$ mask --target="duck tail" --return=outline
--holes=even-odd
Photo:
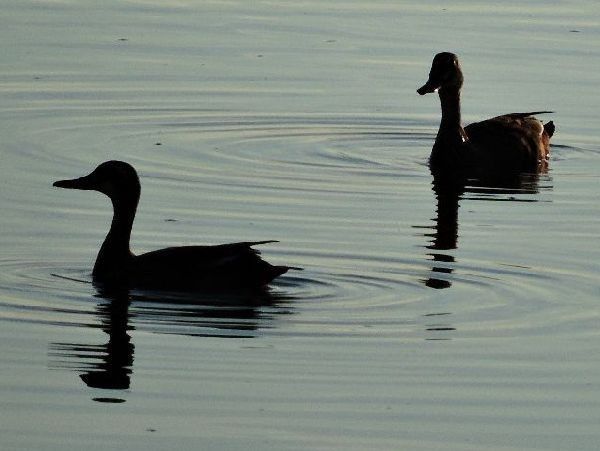
[[[265,287],[274,279],[280,276],[288,271],[288,267],[284,266],[275,266],[268,263],[264,261],[264,266],[260,272],[260,274],[255,278],[256,286],[259,287]]]
[[[532,111],[528,112],[510,113],[504,115],[502,116],[507,116],[512,118],[515,119],[523,119],[525,118],[542,114],[554,113],[554,111],[551,111],[545,110],[543,111]]]
[[[286,271],[289,270],[303,271],[305,269],[301,267],[290,266],[286,266]]]
[[[271,276],[274,278],[278,277],[283,274],[287,272],[290,268],[286,266],[275,266],[272,268],[272,272]]]
[[[283,274],[289,270],[295,270],[302,271],[304,268],[292,266],[274,266],[272,265],[274,269],[273,273],[277,273],[274,277],[280,276],[279,275]],[[249,242],[242,243],[251,247],[257,245],[273,243],[278,243],[278,240],[263,240],[265,241]],[[255,253],[260,254],[259,250],[252,249]]]
[[[556,128],[554,123],[553,121],[549,121],[543,125],[544,131],[548,136],[550,138],[552,137],[554,133]]]
[[[262,240],[264,241],[245,242],[243,244],[247,245],[250,247],[257,245],[267,244],[272,243],[277,243],[280,241],[276,240]]]
[[[521,114],[529,116],[533,116],[541,114],[550,114],[555,112],[553,111],[547,110],[544,110],[540,111],[536,111],[524,113],[521,113]]]

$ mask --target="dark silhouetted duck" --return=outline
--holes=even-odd
[[[71,180],[56,181],[53,186],[64,188],[99,191],[111,199],[114,211],[111,227],[98,254],[92,273],[94,281],[106,285],[113,285],[142,288],[187,289],[221,289],[230,290],[261,288],[266,286],[273,279],[292,268],[287,266],[274,266],[261,259],[258,252],[252,246],[276,241],[243,242],[209,246],[187,246],[166,248],[135,256],[130,249],[130,235],[140,195],[140,183],[136,171],[130,164],[119,161],[108,161],[101,164],[89,175]]]
[[[455,170],[481,174],[519,172],[533,172],[546,168],[550,150],[549,143],[555,129],[553,121],[543,124],[533,116],[534,114],[549,113],[549,111],[507,114],[468,125],[464,129],[461,125],[460,93],[463,82],[463,76],[457,56],[453,53],[443,52],[434,57],[428,80],[417,92],[421,95],[437,91],[440,97],[442,114],[439,130],[430,157],[430,166],[434,174]]]

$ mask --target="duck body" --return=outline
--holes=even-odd
[[[118,256],[105,253],[97,257],[92,274],[95,282],[109,285],[176,290],[185,289],[225,289],[232,290],[264,287],[275,278],[289,270],[287,266],[274,266],[260,258],[260,254],[253,246],[276,241],[259,241],[257,242],[243,242],[209,246],[193,246],[171,247],[136,255],[130,252],[128,255]]]
[[[173,288],[203,288],[208,289],[229,288],[264,287],[275,278],[289,270],[287,266],[274,266],[261,259],[258,251],[251,247],[276,241],[259,241],[257,242],[241,242],[210,246],[194,246],[172,247],[132,256],[126,271],[126,283],[135,286]],[[109,271],[96,271],[98,279],[118,280],[119,273],[113,274]]]
[[[442,173],[446,171],[460,171],[472,174],[505,174],[519,172],[536,172],[546,168],[550,152],[549,142],[556,129],[552,121],[544,124],[534,117],[535,114],[550,113],[545,111],[506,114],[462,127],[461,120],[460,95],[463,82],[463,75],[456,55],[448,52],[438,53],[434,58],[428,81],[416,91],[421,95],[438,91],[443,115],[430,158],[430,167],[434,173]]]
[[[123,287],[173,289],[221,289],[234,290],[264,287],[275,278],[289,270],[289,266],[275,266],[263,260],[258,251],[251,247],[276,241],[241,242],[210,246],[193,246],[171,247],[136,255],[130,250],[130,236],[140,194],[139,178],[134,168],[127,163],[119,161],[109,161],[101,164],[89,175],[78,179],[57,181],[53,185],[57,187],[86,190],[95,190],[103,193],[111,199],[113,206],[113,218],[110,229],[101,247],[95,262],[92,274],[95,283]]]

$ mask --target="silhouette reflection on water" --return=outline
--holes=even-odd
[[[81,380],[90,388],[124,390],[130,387],[133,374],[134,352],[135,348],[130,333],[137,329],[158,333],[184,335],[188,336],[252,338],[260,328],[267,327],[274,314],[292,314],[291,309],[284,307],[290,298],[286,295],[276,294],[266,290],[257,292],[245,292],[211,295],[204,293],[187,294],[152,291],[131,291],[125,288],[108,289],[98,286],[95,296],[97,304],[93,313],[98,325],[80,325],[84,327],[99,327],[108,337],[108,342],[101,344],[88,344],[59,342],[50,344],[50,355],[54,360],[50,366],[55,369],[68,369],[79,372]],[[100,402],[123,402],[124,400],[116,398],[93,398]]]
[[[476,200],[522,202],[539,202],[538,198],[523,195],[539,194],[539,173],[519,173],[504,177],[491,177],[474,179],[453,175],[445,175],[433,173],[432,187],[436,200],[436,215],[433,226],[425,226],[432,231],[422,234],[431,239],[425,247],[431,251],[426,254],[427,259],[433,261],[430,276],[422,281],[426,286],[436,289],[442,289],[449,288],[452,284],[451,274],[453,273],[456,261],[454,256],[450,251],[457,249],[458,245],[459,227],[458,213],[461,200],[465,199]]]
[[[84,372],[79,376],[89,387],[105,389],[116,389],[120,390],[129,388],[134,358],[134,348],[129,332],[135,328],[130,323],[131,315],[129,311],[131,300],[126,290],[109,292],[99,289],[95,296],[98,300],[95,308],[94,315],[97,319],[98,325],[90,326],[99,328],[109,336],[106,343],[96,345],[75,343],[51,343],[50,348],[51,356],[59,360],[53,366],[57,368],[67,368]]]

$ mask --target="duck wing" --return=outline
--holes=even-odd
[[[541,161],[545,161],[549,153],[549,140],[554,131],[554,126],[551,121],[544,126],[534,115],[536,114],[549,113],[549,110],[523,113],[512,113],[499,116],[486,120],[468,125],[464,129],[471,145],[481,154],[490,160],[497,169],[506,168],[513,168],[517,170],[535,170]]]
[[[263,287],[276,277],[288,271],[289,267],[272,265],[262,259],[259,252],[251,247],[255,245],[270,243],[276,241],[260,241],[256,242],[241,242],[210,246],[192,246],[172,247],[149,252],[135,257],[130,273],[131,282],[137,286],[160,287],[167,288],[171,287],[178,288],[186,287],[209,288],[215,287],[233,289],[256,287]]]

